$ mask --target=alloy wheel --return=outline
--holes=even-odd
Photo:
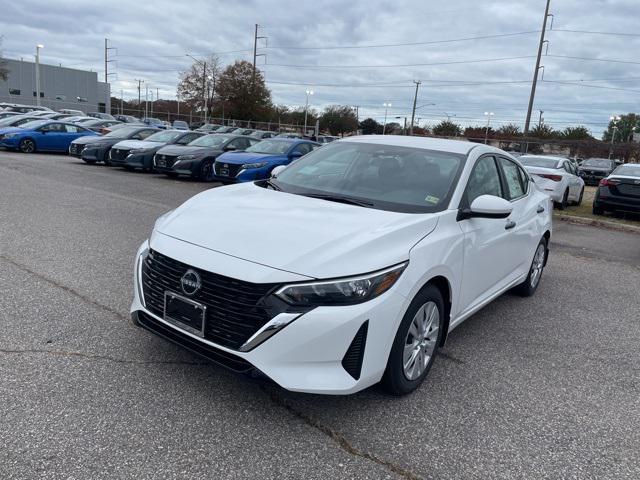
[[[33,141],[29,139],[25,139],[27,140],[23,140],[20,144],[20,150],[24,153],[33,153],[35,149],[35,145]]]
[[[530,278],[530,284],[533,289],[535,289],[540,280],[544,266],[545,252],[545,247],[543,244],[539,244],[537,249],[535,253],[531,269]]]
[[[404,344],[403,355],[403,370],[405,377],[409,380],[414,380],[420,377],[427,367],[435,351],[440,325],[440,315],[437,303],[430,301],[420,307],[414,316],[407,333]]]

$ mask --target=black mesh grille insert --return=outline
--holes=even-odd
[[[164,296],[166,291],[182,294],[181,278],[189,268],[200,274],[202,282],[201,289],[189,298],[200,303],[207,307],[205,321],[205,338],[220,345],[230,348],[237,349],[273,317],[264,303],[264,299],[274,288],[277,284],[254,284],[198,269],[151,250],[143,263],[142,272],[143,291],[146,307],[153,313],[162,318],[164,314]]]
[[[349,347],[342,360],[342,366],[354,379],[358,380],[360,377],[364,354],[368,327],[368,319],[362,325],[354,337]]]
[[[223,162],[218,162],[216,161],[214,165],[214,173],[218,176],[228,177],[234,179],[241,169],[242,165],[238,164],[226,164]],[[224,173],[225,170],[229,172],[226,176]]]

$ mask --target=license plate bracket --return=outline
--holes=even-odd
[[[220,175],[223,176],[229,176],[229,169],[227,168],[220,168]]]
[[[164,302],[164,319],[168,322],[183,330],[203,338],[204,336],[206,313],[206,306],[176,293],[169,291],[165,291]]]

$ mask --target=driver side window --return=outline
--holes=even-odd
[[[474,200],[481,195],[491,195],[503,197],[503,194],[500,180],[500,176],[495,158],[491,156],[486,156],[477,161],[470,175],[466,189],[463,202],[469,207]]]

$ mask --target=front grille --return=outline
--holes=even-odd
[[[223,366],[238,373],[247,373],[255,368],[250,363],[239,357],[193,339],[193,338],[160,322],[151,316],[140,311],[136,312],[138,324],[151,332],[206,358],[211,361]]]
[[[189,298],[206,306],[205,329],[205,338],[217,344],[236,350],[272,318],[263,300],[273,290],[276,284],[254,284],[194,268],[152,250],[144,261],[142,270],[143,290],[146,306],[153,313],[161,317],[164,315],[164,296],[166,290],[182,294],[181,278],[189,268],[199,273],[201,279],[202,287]]]
[[[241,169],[242,165],[238,164],[229,164],[222,162],[215,162],[214,167],[214,171],[216,176],[220,176],[232,178],[235,178]],[[228,170],[228,174],[224,175],[221,171],[224,169]]]
[[[368,320],[363,323],[354,337],[349,347],[342,360],[342,366],[354,379],[358,380],[360,377],[368,329]]]
[[[154,157],[155,166],[163,168],[172,168],[175,163],[177,159],[177,156],[171,156],[163,154],[156,154]]]
[[[129,149],[118,149],[112,148],[111,151],[110,156],[111,160],[116,161],[124,161],[129,153]]]
[[[78,144],[74,144],[72,143],[70,147],[70,154],[74,154],[78,155],[81,154],[82,151],[85,146],[86,145]]]

